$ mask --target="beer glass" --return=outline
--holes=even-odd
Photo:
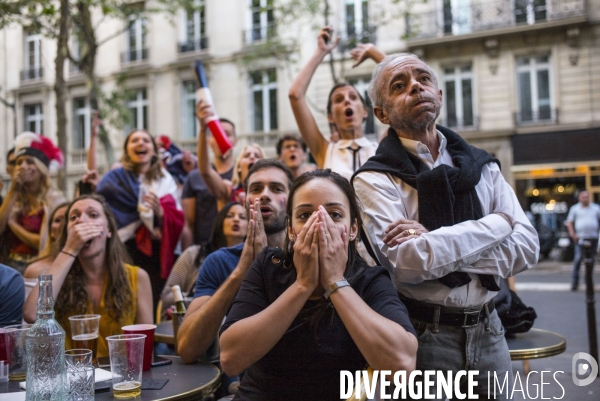
[[[71,328],[72,344],[75,349],[88,349],[92,351],[92,359],[95,363],[97,359],[96,352],[97,354],[97,347],[100,315],[92,314],[87,314],[83,315],[77,315],[69,317]]]

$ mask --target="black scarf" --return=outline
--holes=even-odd
[[[442,164],[432,170],[416,156],[406,151],[395,131],[390,128],[387,135],[381,142],[376,152],[354,175],[364,171],[376,171],[393,175],[417,190],[418,196],[419,221],[427,230],[431,231],[441,227],[454,225],[464,221],[480,219],[483,215],[480,202],[474,186],[480,181],[482,166],[493,161],[500,165],[499,161],[486,152],[467,144],[458,134],[444,127],[435,126],[445,137],[447,141],[446,149],[450,154],[455,167]],[[451,288],[459,287],[469,283],[471,279],[466,272],[453,272],[437,280]],[[478,274],[482,286],[492,291],[500,290],[492,275]]]

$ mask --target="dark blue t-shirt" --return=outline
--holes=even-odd
[[[207,256],[199,271],[194,292],[194,298],[207,295],[212,296],[216,291],[229,276],[238,264],[243,249],[244,243],[231,247],[218,249]]]
[[[193,237],[194,244],[199,245],[209,241],[211,232],[217,213],[217,203],[214,197],[210,192],[202,178],[199,170],[195,169],[188,174],[183,187],[182,194],[182,199],[191,198],[195,198],[195,217]],[[224,179],[232,180],[233,169],[219,175]]]
[[[25,288],[23,276],[16,270],[8,266],[0,264],[0,327],[4,327],[10,325],[22,323],[22,311],[25,298]]]

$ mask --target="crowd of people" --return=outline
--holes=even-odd
[[[37,287],[25,298],[21,277],[31,278],[52,273],[56,315],[70,341],[68,316],[87,313],[101,314],[98,356],[107,356],[106,336],[120,333],[123,325],[167,319],[174,300],[170,287],[177,285],[192,299],[178,333],[176,351],[187,364],[202,358],[218,341],[224,385],[239,380],[234,400],[339,399],[339,370],[359,371],[368,365],[377,370],[401,371],[424,370],[478,370],[478,394],[487,395],[487,372],[512,375],[508,349],[493,300],[501,281],[536,264],[540,247],[537,236],[493,156],[468,144],[452,130],[435,124],[443,101],[435,72],[416,56],[406,53],[387,56],[372,45],[360,45],[352,53],[357,65],[370,58],[377,64],[368,90],[376,118],[390,128],[377,144],[364,137],[363,124],[368,112],[364,97],[349,83],[337,83],[329,94],[326,109],[332,135],[328,141],[320,130],[305,97],[312,77],[326,55],[338,45],[329,26],[318,34],[317,49],[291,86],[289,97],[300,135],[284,135],[276,145],[277,159],[268,159],[260,145],[250,143],[236,153],[222,154],[206,127],[215,110],[200,100],[196,109],[199,131],[196,155],[181,149],[166,136],[155,138],[146,130],[134,129],[124,139],[121,162],[100,176],[95,160],[95,139],[100,120],[94,115],[87,173],[82,179],[92,194],[78,193],[71,203],[51,185],[50,168],[62,161],[61,152],[45,137],[31,133],[20,134],[7,158],[12,179],[0,209],[0,293],[11,301],[0,302],[0,325],[36,320]],[[234,148],[237,143],[235,123],[223,118],[220,123]],[[316,165],[306,162],[309,151]]]

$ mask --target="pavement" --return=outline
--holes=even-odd
[[[600,401],[600,378],[596,378],[592,383],[586,386],[575,386],[572,376],[574,354],[581,352],[590,353],[586,307],[585,286],[581,282],[578,291],[572,292],[570,286],[572,263],[543,260],[535,267],[516,276],[517,293],[526,305],[534,308],[538,316],[533,327],[552,331],[565,337],[567,341],[567,348],[565,352],[554,357],[530,360],[531,373],[528,378],[523,369],[523,363],[518,361],[513,362],[513,373],[515,377],[513,385],[513,400],[558,399],[569,401]],[[596,329],[600,332],[600,263],[596,263],[594,278],[595,287]],[[581,266],[580,278],[585,279],[585,267]],[[581,380],[589,375],[585,374],[575,376]],[[576,366],[584,362],[580,360]]]

